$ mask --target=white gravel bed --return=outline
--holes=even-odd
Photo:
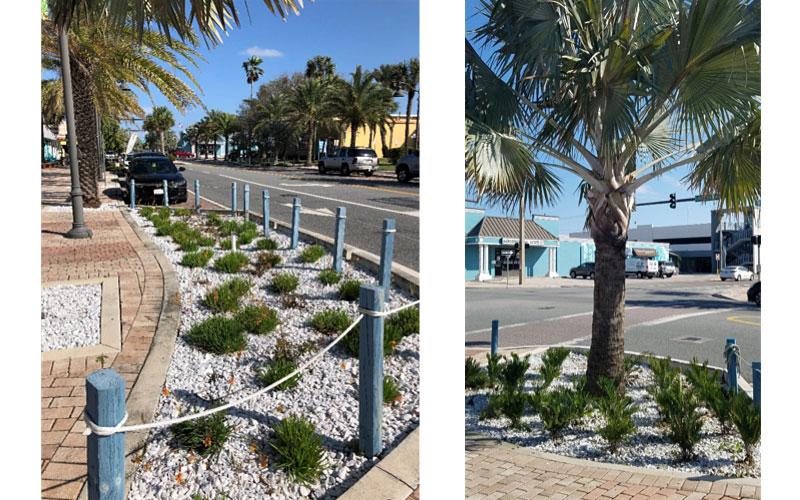
[[[41,294],[41,352],[100,344],[101,290],[101,284],[91,285],[64,285],[43,287]]]
[[[154,431],[132,483],[130,498],[188,499],[200,492],[206,499],[226,494],[228,498],[329,498],[338,496],[358,480],[378,459],[369,460],[353,452],[352,443],[358,436],[358,361],[335,347],[304,374],[296,387],[287,391],[270,392],[229,411],[226,421],[235,427],[219,455],[203,459],[171,446],[169,429]],[[160,249],[173,264],[180,287],[182,311],[178,338],[166,379],[167,395],[162,395],[154,420],[163,420],[206,408],[207,401],[236,393],[230,400],[261,389],[255,372],[270,361],[277,339],[282,336],[294,344],[312,341],[319,346],[301,357],[300,363],[312,356],[333,339],[314,331],[308,324],[314,313],[330,308],[344,308],[355,318],[358,304],[337,300],[338,285],[324,286],[316,278],[319,270],[331,267],[332,257],[329,253],[315,264],[301,264],[295,259],[306,245],[301,243],[297,250],[289,250],[289,237],[273,231],[269,236],[280,244],[277,253],[283,257],[283,264],[260,277],[244,272],[237,274],[255,283],[244,303],[264,303],[278,312],[282,324],[275,331],[265,335],[248,335],[247,349],[240,354],[218,355],[205,353],[185,342],[183,337],[193,325],[213,315],[200,302],[209,289],[237,275],[219,273],[212,268],[213,258],[207,267],[191,269],[178,265],[183,255],[169,237],[156,237],[151,223],[133,212],[133,219],[150,234]],[[318,484],[301,487],[272,465],[263,468],[251,446],[254,438],[266,443],[275,423],[289,415],[303,416],[314,424],[326,450],[326,468]],[[393,355],[385,359],[385,372],[396,379],[401,388],[402,400],[394,406],[384,406],[383,443],[387,452],[419,424],[419,335],[415,334],[404,338]],[[306,303],[305,308],[283,309],[279,297],[267,290],[273,274],[286,271],[293,272],[301,278],[296,292]],[[353,278],[375,283],[376,277],[352,267],[345,261],[342,279]],[[403,292],[393,288],[387,303],[392,309],[413,300]],[[239,249],[255,257],[255,242]],[[228,252],[215,247],[215,258]]]
[[[102,203],[100,206],[95,208],[85,207],[82,209],[86,212],[101,212],[118,210],[122,204],[118,203]],[[52,212],[72,212],[72,205],[68,203],[63,205],[51,205],[43,206],[42,209],[43,211]]]
[[[537,450],[572,457],[596,461],[700,474],[733,477],[760,477],[760,445],[753,447],[754,465],[746,468],[742,462],[744,457],[743,444],[735,429],[724,435],[720,423],[707,412],[703,418],[702,437],[694,448],[695,458],[685,462],[679,460],[680,448],[671,442],[660,425],[657,405],[646,389],[654,384],[653,374],[647,366],[639,365],[633,372],[627,384],[627,393],[639,410],[632,416],[637,429],[635,434],[612,455],[608,450],[607,443],[595,432],[604,424],[599,412],[595,410],[576,427],[568,427],[559,441],[552,440],[544,430],[539,416],[528,414],[521,420],[530,430],[512,430],[506,417],[481,420],[480,415],[488,404],[488,390],[467,390],[465,398],[465,422],[467,430],[479,432],[492,437]],[[552,382],[552,387],[572,385],[572,381],[586,373],[587,356],[572,352],[564,362],[561,377]],[[526,385],[531,391],[541,365],[541,354],[531,356]]]

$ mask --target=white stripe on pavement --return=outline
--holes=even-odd
[[[649,321],[635,324],[630,327],[652,326],[664,324],[689,318],[731,311],[734,308],[727,308],[725,309],[717,309],[713,310],[682,314],[664,317]]]

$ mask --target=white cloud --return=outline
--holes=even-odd
[[[240,55],[259,56],[257,57],[268,58],[282,57],[283,53],[275,49],[263,48],[256,46],[252,46],[241,52],[240,51]]]

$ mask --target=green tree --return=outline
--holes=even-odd
[[[260,66],[264,60],[257,56],[252,56],[241,64],[246,76],[246,80],[250,87],[250,99],[253,99],[253,84],[260,79],[264,72],[264,70]]]
[[[101,121],[101,127],[104,147],[106,152],[110,152],[118,154],[123,152],[127,145],[128,137],[128,133],[120,127],[119,121],[116,120],[109,116],[104,116]]]
[[[356,147],[356,137],[358,129],[368,123],[371,116],[376,112],[376,108],[386,106],[386,97],[392,93],[376,82],[372,74],[363,72],[359,64],[351,75],[351,81],[339,83],[333,93],[332,102],[333,111],[351,130],[350,147]]]
[[[229,153],[229,144],[231,135],[237,131],[239,127],[237,116],[233,114],[220,111],[212,111],[209,115],[214,126],[217,134],[223,137],[225,142],[225,146],[224,153],[227,160]]]
[[[217,137],[216,129],[210,118],[207,115],[194,125],[195,129],[196,129],[197,139],[199,143],[205,145],[203,149],[204,159],[208,160],[208,144],[212,142],[214,143],[214,153],[216,158],[216,143]],[[198,152],[198,158],[199,156],[199,150]]]
[[[321,78],[311,77],[293,89],[288,98],[288,105],[290,112],[290,117],[298,122],[305,130],[307,134],[307,140],[306,165],[312,165],[313,160],[314,144],[317,134],[317,129],[321,122],[330,118],[332,114],[330,84]]]
[[[404,63],[404,88],[407,101],[406,106],[405,131],[404,147],[408,149],[408,144],[410,133],[410,117],[414,98],[417,92],[417,88],[419,84],[419,60],[415,57]],[[419,127],[419,119],[417,122],[417,130]]]
[[[307,61],[305,75],[306,78],[311,78],[328,79],[336,76],[336,67],[330,56],[321,56],[319,55]]]
[[[597,2],[586,0],[545,1],[487,0],[483,5],[484,24],[475,31],[475,40],[491,53],[492,66],[486,64],[468,40],[466,44],[466,174],[479,194],[492,189],[511,193],[537,172],[566,171],[579,177],[589,212],[587,223],[596,246],[592,339],[587,371],[588,387],[597,394],[599,378],[623,381],[625,274],[625,248],[636,189],[666,173],[687,165],[686,183],[703,194],[720,196],[720,206],[741,211],[756,204],[760,196],[760,4],[756,1],[725,0]]]
[[[405,66],[402,62],[398,64],[383,64],[377,69],[373,71],[374,78],[385,88],[390,90],[394,98],[405,96]],[[386,133],[385,126],[380,128],[382,151],[384,157],[390,148],[393,141],[393,137],[394,121],[389,117],[386,124],[390,126],[390,133],[388,146],[386,139]]]
[[[161,106],[156,106],[149,115],[146,116],[143,124],[143,128],[146,132],[154,134],[155,137],[158,137],[158,143],[160,151],[166,154],[167,150],[166,145],[165,135],[175,124],[174,118],[171,111],[167,107]]]

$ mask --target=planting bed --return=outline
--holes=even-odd
[[[42,288],[41,297],[41,352],[54,350],[95,345],[100,343],[101,290],[101,284],[91,285],[63,285],[46,287]]]
[[[219,453],[202,456],[176,444],[174,429],[164,428],[152,432],[134,477],[129,498],[322,498],[339,496],[379,460],[365,458],[355,453],[358,430],[358,360],[345,353],[342,341],[302,375],[295,387],[272,391],[228,411],[223,421],[232,428]],[[131,216],[152,238],[174,266],[180,289],[182,309],[178,338],[154,420],[165,420],[207,408],[215,401],[229,401],[263,388],[259,378],[271,364],[277,366],[276,353],[285,343],[304,348],[295,360],[298,366],[334,339],[335,335],[320,333],[309,325],[314,314],[332,308],[346,310],[351,322],[357,315],[357,303],[338,299],[339,284],[324,285],[319,279],[320,272],[333,264],[330,253],[313,263],[302,263],[299,256],[308,245],[302,244],[290,251],[288,236],[270,232],[283,262],[259,275],[251,273],[249,265],[234,273],[223,273],[215,269],[215,260],[232,252],[220,249],[220,242],[229,236],[217,234],[212,257],[205,265],[191,268],[180,264],[184,254],[169,236],[156,236],[154,225],[135,210]],[[246,347],[237,353],[215,354],[202,350],[186,339],[192,327],[213,316],[234,317],[236,312],[213,312],[204,300],[210,290],[236,277],[252,281],[252,288],[243,298],[239,312],[247,305],[266,305],[276,312],[280,323],[273,331],[259,335],[245,333]],[[402,396],[394,404],[384,406],[383,441],[386,453],[418,424],[419,335],[415,332],[400,339],[393,354],[385,358],[385,373],[397,381]],[[323,471],[317,480],[299,481],[280,468],[281,460],[275,450],[277,425],[291,416],[303,417],[312,424],[323,445]],[[274,289],[273,277],[289,272],[299,279],[292,301],[285,301]],[[345,264],[341,280],[358,279],[365,283],[376,283],[376,277]],[[213,235],[202,216],[173,216],[171,220],[181,220],[208,235]],[[400,290],[392,289],[386,304],[390,310],[413,300]],[[258,238],[238,249],[255,263],[262,231],[259,225]],[[214,305],[226,310],[219,300]]]
[[[632,418],[635,428],[631,437],[620,445],[616,453],[611,453],[608,444],[598,433],[605,421],[596,407],[577,424],[568,426],[556,440],[545,431],[541,417],[534,411],[527,411],[521,420],[521,429],[511,428],[510,420],[504,416],[496,418],[482,418],[481,413],[487,409],[490,391],[486,389],[467,389],[465,399],[466,429],[541,451],[572,457],[597,461],[718,476],[760,476],[760,448],[758,444],[753,448],[754,464],[747,466],[742,461],[744,457],[743,444],[735,428],[724,434],[719,421],[702,405],[699,410],[702,417],[701,440],[694,446],[694,457],[686,461],[680,460],[680,448],[669,439],[667,426],[661,421],[657,405],[648,389],[655,384],[654,372],[645,363],[635,365],[628,378],[626,390],[636,409]],[[560,376],[553,381],[548,391],[561,387],[572,387],[586,372],[587,356],[571,352],[563,363]],[[530,356],[530,366],[525,375],[525,391],[530,394],[540,380],[539,368],[542,364],[542,353]]]

